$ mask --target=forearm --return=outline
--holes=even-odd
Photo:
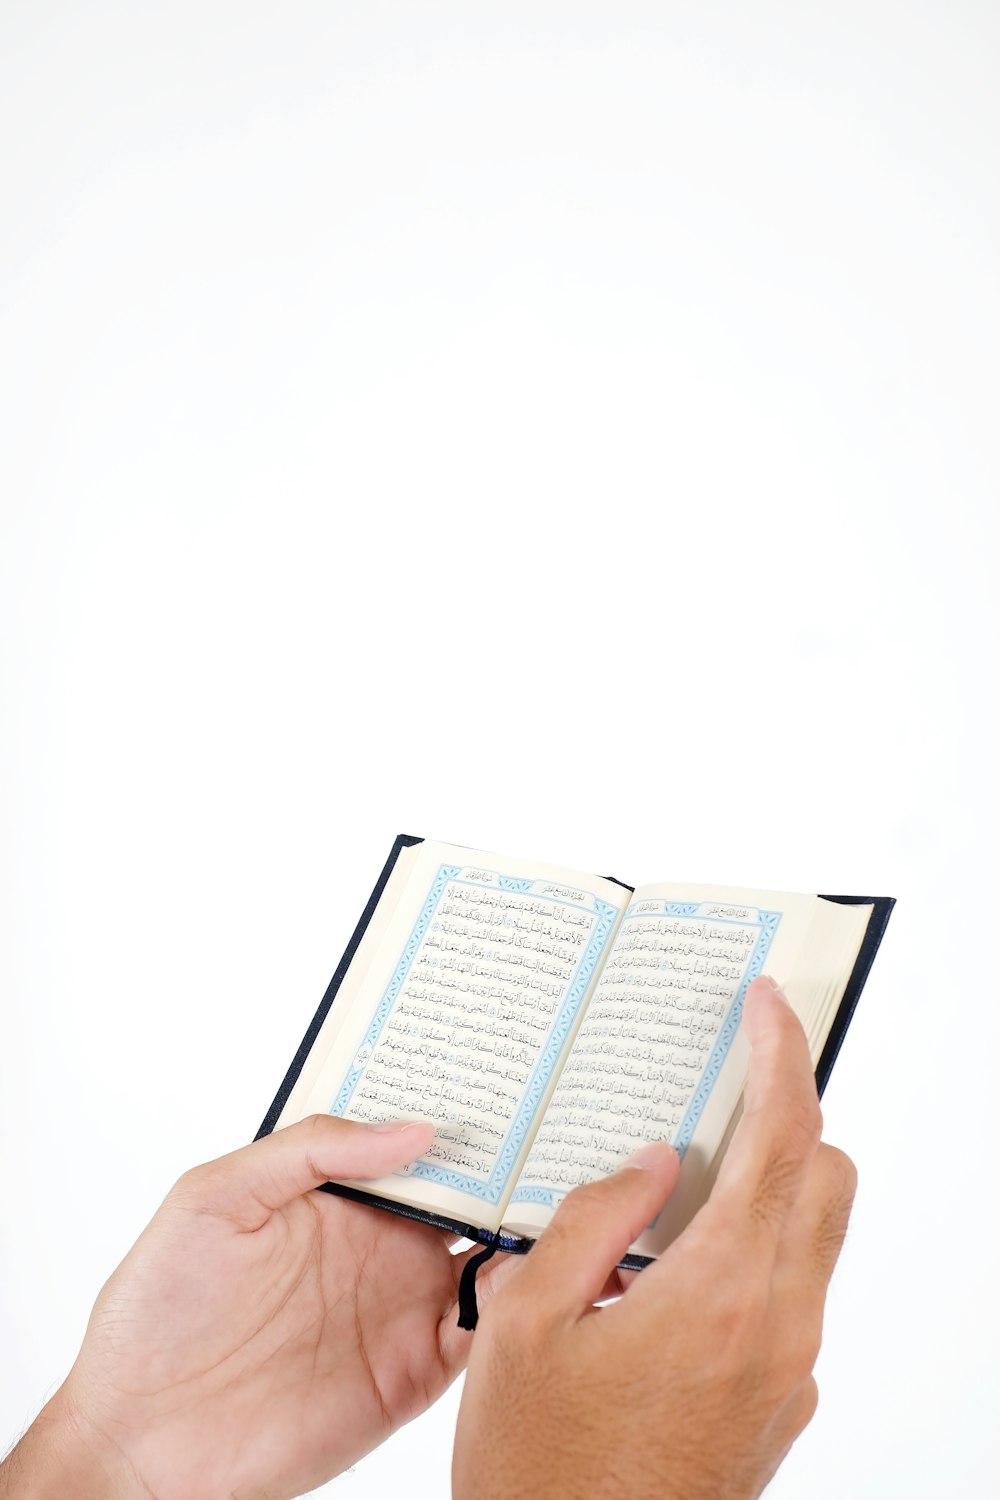
[[[74,1413],[63,1390],[53,1397],[0,1466],[0,1500],[85,1500],[150,1500],[149,1493],[116,1451],[96,1437]]]

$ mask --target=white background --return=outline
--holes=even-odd
[[[768,1493],[819,1500],[996,1494],[996,970],[995,674],[998,458],[1000,13],[990,0],[707,3],[176,3],[169,6],[5,0],[0,15],[0,687],[2,1123],[0,1446],[13,1438],[71,1363],[95,1292],[181,1169],[252,1137],[398,830],[643,880],[683,878],[898,896],[899,905],[826,1098],[827,1135],[857,1158],[861,1186],[818,1369],[822,1406]],[[456,1393],[331,1487],[342,1495],[445,1497]]]

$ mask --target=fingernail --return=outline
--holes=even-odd
[[[664,1142],[653,1142],[642,1147],[626,1159],[622,1164],[622,1168],[634,1168],[651,1169],[664,1160],[664,1149],[670,1143]]]
[[[400,1132],[419,1126],[425,1126],[433,1123],[425,1120],[402,1120],[385,1122],[369,1123],[367,1128],[373,1132],[380,1133]]]
[[[770,985],[777,997],[787,1005],[789,1004],[788,998],[784,991],[777,981],[771,975],[762,975],[761,978]]]

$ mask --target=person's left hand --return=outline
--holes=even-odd
[[[316,1115],[184,1175],[99,1295],[77,1363],[39,1422],[35,1442],[49,1443],[37,1473],[74,1469],[74,1495],[156,1496],[158,1500],[265,1500],[296,1495],[331,1478],[433,1402],[464,1366],[472,1336],[457,1329],[456,1293],[465,1257],[450,1254],[451,1238],[433,1228],[310,1188],[332,1178],[376,1178],[425,1153],[434,1137],[432,1125],[376,1126]]]

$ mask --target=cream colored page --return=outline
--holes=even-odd
[[[348,1016],[361,984],[385,937],[391,919],[404,895],[405,889],[413,871],[418,845],[401,850],[375,910],[323,1023],[274,1128],[280,1128],[316,1111],[313,1103],[321,1070]]]
[[[819,1061],[871,918],[873,907],[869,904],[845,905],[818,898],[813,924],[790,982],[792,1003],[802,1016],[814,1064]]]
[[[499,1222],[499,1211],[527,1151],[537,1119],[588,989],[629,893],[613,883],[561,868],[428,841],[415,847],[409,877],[323,1061],[296,1100],[296,1113],[331,1112],[361,1119],[427,1118],[437,1125],[436,1142],[425,1158],[399,1173],[357,1187],[491,1228]]]
[[[768,971],[784,983],[793,972],[813,920],[816,897],[719,887],[658,885],[638,888],[626,912],[504,1218],[505,1227],[525,1233],[538,1233],[569,1189],[615,1169],[634,1150],[649,1140],[670,1139],[684,1155],[681,1181],[671,1203],[670,1222],[683,1220],[723,1137],[743,1087],[747,1054],[738,1026],[742,996],[751,978]]]
[[[785,990],[806,1031],[813,1066],[818,1063],[865,934],[872,909],[871,905],[845,906],[815,898],[808,931],[788,965],[779,953],[768,966]],[[640,1255],[658,1255],[679,1234],[709,1196],[730,1139],[742,1113],[742,1098],[749,1062],[749,1048],[741,1031],[737,1033],[717,1088],[716,1122],[721,1123],[722,1109],[729,1109],[730,1119],[720,1126],[712,1123],[702,1138],[704,1150],[702,1160],[693,1171],[684,1163],[680,1185],[662,1213],[631,1248]],[[719,1143],[710,1155],[711,1141],[718,1135]]]

